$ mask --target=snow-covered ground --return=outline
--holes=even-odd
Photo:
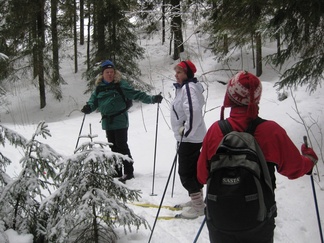
[[[171,131],[169,118],[170,102],[174,96],[173,82],[175,82],[173,66],[179,62],[173,60],[168,54],[168,45],[161,46],[159,38],[141,39],[141,45],[147,49],[145,59],[138,62],[142,73],[141,80],[154,86],[151,94],[161,93],[165,98],[159,106],[159,117],[157,112],[158,105],[134,104],[130,111],[129,144],[135,163],[135,179],[126,182],[127,187],[141,190],[141,203],[149,203],[159,205],[163,196],[176,152],[176,142]],[[81,74],[85,69],[80,60],[79,73],[75,74],[73,69],[74,65],[73,61],[63,60],[61,72],[68,84],[62,86],[64,99],[60,102],[54,101],[52,96],[48,93],[46,107],[40,110],[38,90],[22,77],[22,84],[12,84],[6,98],[8,105],[0,110],[0,118],[2,125],[14,130],[29,139],[34,132],[39,121],[46,121],[53,137],[43,141],[63,155],[72,155],[75,147],[83,119],[83,114],[79,111],[89,98],[89,94],[83,94],[86,87],[86,81],[81,79]],[[319,87],[314,93],[309,94],[304,87],[291,91],[287,90],[288,98],[282,101],[278,101],[278,93],[274,85],[278,78],[277,72],[265,64],[263,75],[259,78],[262,80],[263,90],[260,106],[260,116],[266,119],[275,120],[284,127],[295,143],[299,148],[306,132],[296,111],[296,105],[302,117],[311,128],[311,139],[315,151],[320,157],[322,148],[322,135],[321,129],[324,125],[323,113],[322,109],[324,105],[323,88]],[[276,220],[275,243],[321,243],[310,176],[305,176],[295,180],[290,180],[277,174],[277,183],[276,196],[278,207],[278,216]],[[187,35],[192,37],[186,43],[186,53],[182,55],[185,60],[188,56],[197,65],[196,77],[204,83],[206,99],[205,120],[207,127],[218,120],[226,86],[216,81],[227,81],[234,74],[221,70],[229,67],[216,62],[211,54],[203,49],[206,44],[205,37],[198,34],[191,35],[188,30]],[[157,243],[174,242],[193,242],[193,241],[204,218],[203,217],[193,220],[178,219],[157,221],[151,242]],[[172,173],[162,205],[172,205],[189,200],[187,193],[181,185],[177,174]],[[106,141],[105,134],[101,129],[99,112],[86,115],[81,134],[88,134],[91,126],[92,134],[99,135],[94,141]],[[125,235],[123,228],[116,228],[119,238],[118,243],[148,242],[151,231],[142,227],[138,231],[134,230]],[[316,193],[322,220],[324,216],[324,169],[322,157],[318,163],[319,175],[314,175]],[[18,174],[20,169],[19,160],[23,156],[7,144],[0,150],[13,161],[6,172],[13,176]],[[251,53],[243,49],[239,56],[243,53],[244,58],[240,59],[230,67],[234,70],[245,69],[254,73],[252,66]],[[157,212],[157,208],[143,208],[130,203],[128,206],[153,225]],[[32,243],[31,235],[18,235],[9,229],[7,233],[11,243]],[[209,242],[207,229],[205,225],[197,242]],[[177,213],[166,209],[161,209],[160,216],[169,216]],[[263,54],[276,50],[269,44]],[[85,55],[85,47],[80,47],[79,51]],[[80,144],[85,140],[81,137]]]

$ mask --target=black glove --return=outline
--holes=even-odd
[[[84,106],[81,110],[81,112],[85,113],[86,114],[90,114],[92,110],[91,109],[90,104],[89,106],[88,104]]]
[[[161,103],[163,98],[160,94],[153,96],[153,103]]]

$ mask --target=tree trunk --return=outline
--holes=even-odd
[[[254,35],[253,33],[251,38],[252,44],[251,43],[252,56],[252,62],[253,68],[256,68],[255,52],[254,38]]]
[[[172,46],[173,36],[173,32],[171,31],[170,37],[169,50],[169,55],[173,54],[172,53]]]
[[[84,0],[80,0],[80,45],[84,45]],[[89,9],[88,11],[90,11]]]
[[[94,240],[93,238],[94,243],[99,243],[99,232],[97,220],[96,210],[95,203],[94,201],[92,205],[93,215],[93,225],[91,226],[93,226]]]
[[[51,0],[51,23],[52,41],[52,45],[53,65],[53,74],[52,81],[54,85],[59,85],[60,81],[59,80],[59,45],[58,40],[57,21],[57,0]]]
[[[91,69],[90,68],[90,49],[91,33],[91,17],[92,15],[90,14],[91,8],[91,4],[89,0],[88,2],[88,12],[89,10],[88,18],[87,35],[87,70]]]
[[[45,34],[44,9],[45,1],[40,0],[38,1],[37,22],[37,49],[38,63],[36,64],[38,68],[39,91],[40,93],[40,107],[41,109],[45,107],[46,105],[45,85],[44,70],[44,59],[43,55],[44,55],[43,51],[45,44]]]
[[[105,29],[106,25],[105,12],[106,10],[101,6],[104,6],[104,4],[102,4],[102,1],[96,1],[95,5],[96,5],[95,11],[96,19],[96,24],[95,22],[96,28],[96,34],[97,32],[96,38],[98,49],[96,53],[96,60],[94,61],[98,62],[102,61],[106,59],[105,54]]]
[[[162,46],[165,42],[165,3],[166,5],[165,0],[163,0],[162,7]]]
[[[182,21],[180,13],[180,0],[171,0],[172,9],[171,12],[172,12],[171,29],[173,33],[174,39],[174,52],[173,59],[175,60],[179,59],[180,55],[180,53],[184,51],[183,43],[182,28]]]
[[[278,33],[276,34],[277,48],[277,55],[280,56],[281,54],[280,38],[280,33]]]
[[[224,52],[222,53],[227,54],[229,50],[228,51],[229,46],[228,39],[228,35],[226,34],[225,33],[223,37],[224,43]]]
[[[262,75],[262,46],[261,35],[262,34],[258,33],[256,35],[256,76],[259,77]]]
[[[37,42],[37,19],[35,14],[32,18],[31,32],[30,35],[31,42],[33,47],[32,46],[33,60],[33,77],[35,80],[38,74],[38,54],[37,49],[38,51]]]
[[[79,72],[78,71],[78,52],[77,54],[78,50],[77,45],[78,45],[77,38],[77,7],[76,0],[74,0],[74,12],[73,17],[74,15],[73,23],[74,21],[73,25],[74,33],[74,59],[75,69],[75,73]]]

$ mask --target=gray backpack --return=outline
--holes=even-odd
[[[263,153],[253,135],[257,126],[266,120],[258,118],[252,121],[248,128],[245,132],[232,131],[230,123],[226,120],[219,121],[219,125],[224,135],[224,136],[217,149],[215,154],[209,162],[209,177],[207,183],[207,195],[206,199],[207,213],[207,220],[210,220],[215,228],[224,231],[239,231],[253,229],[269,218],[276,215],[276,207],[273,189],[273,183],[269,171],[269,166],[272,166],[271,173],[274,173],[274,166],[266,162]]]

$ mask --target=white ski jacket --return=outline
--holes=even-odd
[[[173,84],[176,88],[175,97],[172,102],[171,113],[171,124],[174,135],[177,141],[180,142],[201,143],[206,133],[206,126],[202,114],[202,109],[205,102],[203,94],[204,90],[203,86],[198,82],[196,78],[194,78],[184,82],[181,86],[177,83]],[[184,126],[184,131],[182,141],[179,129]]]

